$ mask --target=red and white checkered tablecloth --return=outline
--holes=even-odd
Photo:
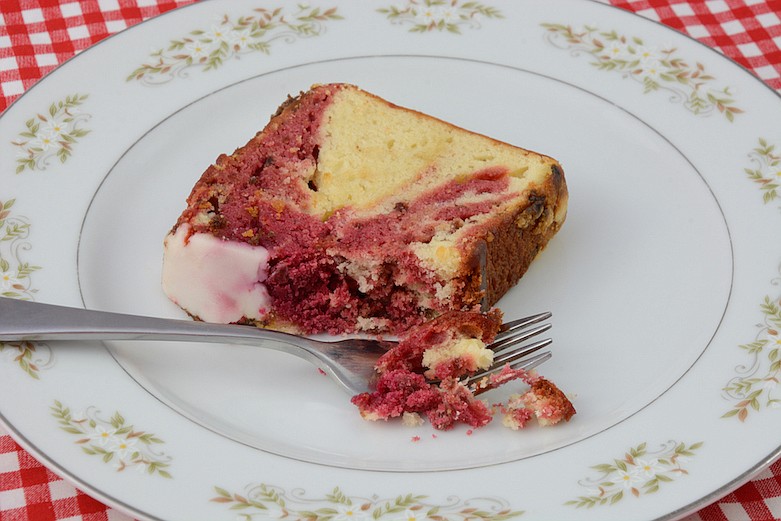
[[[0,0],[0,112],[49,71],[75,54],[108,36],[153,16],[194,1],[188,0]],[[773,88],[781,92],[781,0],[609,0],[612,5],[632,11],[692,36],[741,64]],[[46,520],[125,521],[131,519],[77,490],[47,469],[11,439],[0,426],[0,517],[3,521]],[[781,461],[777,461],[754,480],[690,517],[685,521],[768,521],[781,518]]]

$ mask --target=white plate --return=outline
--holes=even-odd
[[[778,95],[734,64],[690,39],[629,13],[594,2],[450,2],[423,8],[404,1],[286,3],[215,0],[192,5],[136,26],[78,55],[27,92],[0,118],[0,293],[16,298],[160,316],[184,316],[159,291],[162,238],[181,210],[192,184],[219,153],[232,151],[259,129],[285,96],[317,83],[349,81],[383,97],[499,139],[554,156],[563,163],[571,194],[568,221],[524,278],[499,304],[510,318],[549,308],[554,314],[555,357],[541,371],[570,393],[579,412],[568,425],[514,432],[495,422],[483,429],[445,431],[363,422],[344,394],[305,363],[283,354],[216,345],[114,343],[76,346],[7,343],[0,352],[0,417],[22,446],[90,494],[140,519],[235,519],[237,514],[259,519],[288,515],[323,519],[504,518],[575,520],[678,518],[717,499],[766,466],[779,452],[778,392],[781,200],[773,189],[781,177]]]

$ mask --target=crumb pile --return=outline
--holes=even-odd
[[[459,311],[449,312],[412,329],[377,362],[379,377],[375,391],[354,396],[352,402],[358,407],[363,418],[369,420],[384,420],[401,417],[406,425],[421,424],[424,416],[437,430],[448,430],[461,423],[477,428],[490,423],[497,411],[503,415],[503,424],[515,430],[526,427],[531,420],[536,419],[539,425],[546,426],[569,420],[576,412],[570,400],[551,382],[532,372],[512,369],[508,366],[470,386],[464,384],[462,379],[489,368],[493,362],[493,352],[486,346],[496,337],[501,325],[502,314],[498,309],[485,314]],[[474,395],[503,385],[513,380],[521,380],[530,387],[525,393],[512,395],[506,404],[490,405]]]

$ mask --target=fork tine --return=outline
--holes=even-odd
[[[506,334],[501,338],[491,343],[487,347],[497,353],[498,353],[521,342],[525,341],[550,329],[553,326],[550,324],[544,324],[542,325],[527,331],[516,329]]]
[[[510,363],[515,361],[550,345],[554,341],[550,338],[542,340],[526,345],[514,350],[510,350],[509,346],[502,351],[502,353],[495,357],[492,366],[494,365]]]
[[[549,351],[544,352],[524,360],[510,364],[511,368],[516,370],[520,369],[529,370],[533,369],[537,367],[552,357],[552,353]]]
[[[518,319],[502,324],[500,332],[497,335],[497,340],[499,340],[518,330],[522,329],[532,324],[546,320],[552,317],[552,312],[544,312],[541,313]]]
[[[546,351],[531,357],[522,359],[509,364],[512,369],[519,370],[519,369],[528,370],[534,369],[552,357],[552,353],[550,351]],[[489,369],[476,374],[462,381],[465,385],[470,386],[478,382],[482,379],[496,373],[498,373],[504,368],[506,364],[497,365],[492,365]]]

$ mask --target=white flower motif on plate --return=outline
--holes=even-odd
[[[212,502],[228,505],[230,509],[243,512],[238,518],[244,520],[276,518],[305,519],[309,521],[391,520],[398,521],[472,521],[483,520],[502,521],[522,515],[524,511],[512,510],[503,499],[491,498],[476,498],[465,501],[450,497],[448,504],[436,505],[425,502],[427,496],[410,494],[402,495],[392,498],[381,498],[377,496],[366,498],[347,496],[337,487],[321,498],[307,498],[301,489],[290,492],[274,485],[247,485],[243,493],[232,493],[222,487],[213,487],[218,496],[211,498]]]
[[[410,32],[420,32],[444,31],[460,35],[461,27],[480,28],[480,19],[503,18],[502,13],[495,7],[475,1],[446,0],[407,0],[407,2],[392,5],[376,10],[385,15],[388,20],[395,24],[411,24]]]
[[[210,25],[209,30],[195,29],[182,37],[171,40],[167,48],[154,51],[150,56],[155,59],[138,67],[128,75],[127,81],[136,80],[148,85],[164,84],[176,77],[186,77],[189,69],[196,67],[204,71],[218,69],[228,61],[252,53],[269,54],[273,43],[277,41],[292,43],[297,39],[315,37],[325,32],[325,22],[343,19],[335,7],[326,9],[298,3],[294,11],[288,12],[289,7],[257,8],[252,14],[233,18],[226,15]]]
[[[642,84],[644,94],[663,89],[674,94],[672,101],[678,102],[694,114],[704,116],[716,112],[721,114],[730,122],[744,110],[736,107],[731,87],[714,87],[714,78],[701,62],[692,63],[679,56],[677,48],[670,46],[660,48],[647,44],[641,39],[620,34],[615,31],[602,31],[592,26],[585,26],[577,29],[567,25],[555,23],[542,23],[546,30],[545,39],[557,48],[569,50],[574,57],[586,53],[595,59],[590,64],[599,70],[617,72]]]
[[[74,147],[80,139],[89,134],[90,130],[84,127],[84,123],[91,118],[89,114],[82,112],[80,108],[89,95],[75,94],[53,103],[49,106],[48,111],[36,114],[25,122],[25,130],[19,132],[17,139],[11,143],[18,148],[16,173],[20,174],[26,170],[46,170],[52,158],[56,156],[62,164],[72,155]]]
[[[75,443],[79,445],[84,453],[91,456],[99,456],[104,463],[111,463],[118,472],[131,467],[147,474],[156,474],[165,478],[172,478],[169,469],[172,458],[156,448],[165,442],[153,434],[135,429],[133,425],[128,425],[119,411],[108,419],[101,418],[99,411],[92,406],[82,413],[74,413],[60,402],[56,400],[51,408],[52,414],[58,421],[60,427],[63,431],[79,436]]]
[[[579,484],[585,488],[585,494],[564,504],[579,508],[584,507],[589,508],[602,505],[612,505],[631,495],[638,498],[644,495],[657,492],[661,484],[673,482],[676,476],[687,475],[688,471],[682,465],[702,446],[701,442],[689,445],[671,440],[663,445],[656,451],[650,452],[645,442],[628,450],[622,458],[614,459],[612,463],[597,464],[591,467],[599,473],[598,477],[581,480]]]

